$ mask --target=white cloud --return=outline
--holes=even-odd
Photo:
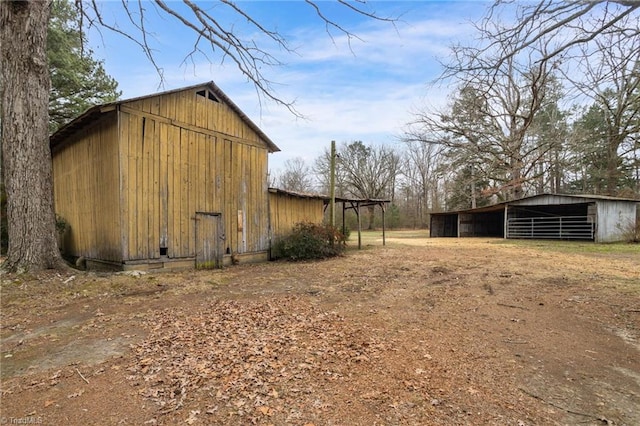
[[[437,77],[440,71],[437,58],[447,57],[449,45],[455,40],[471,37],[471,29],[454,9],[462,8],[463,4],[435,4],[417,2],[411,4],[414,12],[405,15],[395,26],[382,22],[366,20],[350,29],[360,38],[349,41],[345,35],[335,33],[332,41],[321,26],[289,28],[291,46],[298,47],[299,55],[281,55],[289,63],[285,67],[263,68],[264,75],[274,82],[275,93],[286,101],[296,101],[295,106],[307,119],[298,119],[285,108],[270,102],[260,104],[255,89],[230,61],[221,66],[198,56],[195,63],[181,64],[190,46],[190,38],[185,39],[185,52],[173,49],[179,42],[171,40],[170,46],[159,47],[159,65],[164,69],[165,87],[159,88],[159,78],[153,67],[134,45],[116,49],[105,47],[106,70],[118,80],[124,97],[128,98],[181,87],[211,80],[215,81],[240,108],[260,126],[283,151],[270,156],[271,170],[278,170],[288,158],[301,157],[310,164],[334,139],[338,142],[361,140],[367,143],[393,143],[405,124],[411,119],[411,112],[421,107],[427,99],[430,104],[443,104],[446,100],[446,88],[434,89],[427,94],[427,83]],[[451,6],[452,11],[433,11]]]

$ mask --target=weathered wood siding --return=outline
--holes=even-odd
[[[196,90],[188,90],[123,103],[120,107],[120,159],[123,169],[120,186],[123,223],[122,243],[126,261],[160,258],[161,248],[169,258],[195,257],[196,253],[195,222],[197,212],[218,213],[222,215],[225,252],[244,253],[268,250],[267,146],[249,126],[232,110],[224,104],[196,94]]]
[[[305,222],[314,223],[323,223],[323,211],[324,205],[322,199],[296,197],[291,195],[280,193],[270,193],[269,197],[272,234],[274,244],[280,238],[288,234],[297,223]]]
[[[120,233],[119,173],[116,113],[109,113],[94,125],[79,132],[54,151],[53,161],[54,200],[56,213],[69,223],[70,229],[65,239],[65,252],[71,255],[117,262],[122,260]]]

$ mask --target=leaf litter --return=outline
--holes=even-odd
[[[346,327],[344,318],[335,312],[326,312],[293,296],[259,301],[218,300],[203,304],[196,309],[170,308],[155,313],[145,319],[144,325],[151,330],[146,340],[132,347],[136,360],[128,369],[128,378],[141,394],[155,403],[163,415],[179,410],[190,414],[185,422],[192,425],[199,416],[215,414],[215,419],[242,419],[254,424],[275,418],[285,421],[299,417],[304,407],[311,406],[320,411],[330,408],[318,395],[317,389],[326,381],[348,381],[352,365],[375,362],[376,354],[385,350],[385,343],[371,336],[366,330],[351,323]],[[207,407],[194,407],[194,401],[210,401]],[[325,380],[316,380],[321,375]]]

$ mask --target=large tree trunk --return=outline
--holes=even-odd
[[[52,185],[52,168],[48,129],[48,104],[50,85],[46,51],[47,28],[50,11],[50,1],[4,1],[0,2],[0,100],[2,104],[2,159],[7,199],[8,238],[8,255],[3,267],[15,271],[32,271],[63,266],[57,245]]]

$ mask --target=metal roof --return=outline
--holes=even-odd
[[[478,213],[499,211],[504,209],[506,205],[516,204],[520,201],[529,200],[536,198],[549,197],[564,197],[589,200],[592,201],[618,201],[640,203],[640,200],[636,199],[616,197],[603,195],[585,194],[559,194],[544,193],[540,194],[529,196],[514,200],[499,203],[487,206],[480,207],[473,209],[469,209],[455,210],[443,212],[431,213],[433,215],[443,215],[465,213]]]
[[[90,108],[82,114],[55,132],[50,138],[50,147],[53,149],[68,137],[82,128],[96,121],[104,114],[113,111],[120,105],[153,97],[165,95],[185,91],[199,89],[208,89],[218,97],[226,104],[262,139],[263,139],[268,146],[270,152],[276,152],[281,150],[277,146],[239,107],[212,81],[205,83],[181,88],[113,102],[94,106]]]
[[[287,190],[272,187],[268,188],[269,192],[274,193],[288,195],[294,197],[301,198],[316,199],[321,200],[327,205],[330,201],[330,196],[326,195],[306,193]],[[340,197],[336,196],[335,199],[336,202],[368,203],[373,203],[377,204],[384,203],[389,203],[392,201],[385,199],[370,199],[354,198]]]
[[[548,197],[560,197],[579,198],[593,200],[625,201],[632,202],[640,202],[639,199],[626,198],[610,196],[605,195],[589,194],[566,194],[560,193],[556,194],[550,193],[544,193],[526,197],[506,202],[509,203],[541,197],[547,196]]]

